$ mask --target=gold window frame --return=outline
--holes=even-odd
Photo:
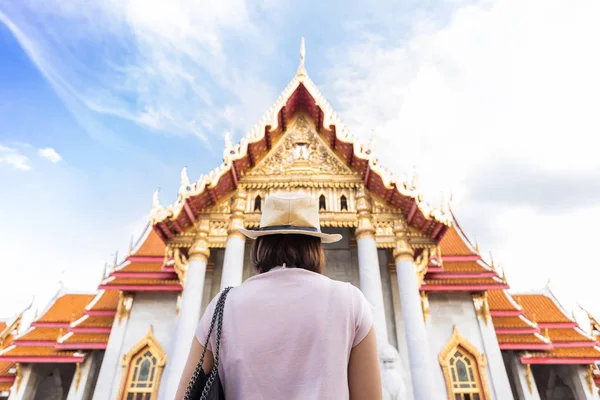
[[[476,369],[479,375],[480,393],[481,400],[491,400],[492,398],[489,391],[489,387],[487,382],[486,371],[487,361],[485,355],[479,352],[476,347],[469,342],[459,333],[458,328],[454,325],[453,334],[444,348],[443,348],[438,357],[439,361],[444,377],[448,396],[448,400],[455,400],[455,395],[449,362],[456,350],[460,347],[469,355],[473,358],[476,363]]]
[[[152,325],[150,325],[148,331],[144,337],[136,344],[123,356],[122,362],[121,383],[117,399],[124,400],[133,376],[132,361],[135,361],[142,350],[147,348],[157,360],[153,389],[150,399],[155,400],[158,398],[158,391],[163,371],[167,361],[167,357],[165,352],[156,339],[153,334]]]

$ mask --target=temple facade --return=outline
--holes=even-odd
[[[559,400],[600,399],[596,384],[600,379],[596,362],[600,361],[600,326],[590,314],[590,327],[581,328],[548,288],[529,293],[512,293],[507,281],[491,262],[486,262],[461,228],[447,203],[439,209],[429,207],[421,198],[416,179],[404,183],[379,165],[372,146],[364,146],[354,139],[306,73],[303,45],[299,70],[264,118],[236,146],[226,139],[222,165],[192,183],[183,169],[176,202],[162,207],[155,192],[148,225],[128,254],[103,274],[96,293],[77,293],[63,288],[40,314],[25,326],[22,313],[0,325],[0,399],[137,400],[173,399],[199,320],[210,300],[226,286],[236,286],[255,274],[249,264],[249,242],[238,231],[239,227],[254,228],[259,224],[263,200],[271,193],[294,191],[310,193],[319,203],[323,231],[343,234],[342,242],[325,245],[327,277],[351,283],[361,289],[373,310],[385,400]]]

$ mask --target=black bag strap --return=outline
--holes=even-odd
[[[202,366],[208,346],[211,335],[214,329],[215,324],[217,325],[216,336],[216,342],[214,354],[214,364],[207,381],[202,391],[200,400],[205,400],[212,385],[217,376],[220,356],[220,345],[222,329],[222,323],[225,301],[229,292],[233,287],[227,287],[222,292],[215,307],[208,333],[199,362],[197,364],[184,395],[184,400],[188,400],[192,389],[201,372],[203,373]]]

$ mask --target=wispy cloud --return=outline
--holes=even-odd
[[[18,150],[17,149],[0,145],[0,164],[5,164],[17,170],[22,171],[31,171],[32,167],[29,158]]]
[[[234,128],[248,127],[248,121],[230,121],[231,109],[251,111],[258,116],[267,103],[246,96],[248,86],[255,88],[258,80],[254,74],[261,66],[261,56],[272,49],[272,40],[255,20],[259,17],[263,19],[276,18],[276,7],[268,1],[251,4],[244,0],[231,0],[210,3],[191,0],[179,0],[167,3],[158,0],[94,1],[48,1],[26,0],[6,7],[0,14],[0,21],[10,29],[32,60],[52,85],[73,113],[93,112],[123,118],[152,129],[173,134],[191,134],[206,139],[213,134],[219,135],[234,122]],[[232,60],[231,54],[243,53],[246,47],[253,47],[254,58]],[[274,98],[277,92],[267,85],[259,83],[262,90],[258,98]]]
[[[381,146],[376,149],[382,163],[395,171],[406,171],[417,165],[426,199],[439,199],[439,191],[454,192],[455,209],[470,235],[479,235],[479,243],[501,255],[513,285],[521,289],[541,285],[550,277],[567,292],[575,286],[574,277],[589,276],[589,283],[600,278],[600,273],[589,269],[586,251],[574,255],[573,249],[596,247],[595,221],[600,221],[600,207],[582,197],[597,198],[598,188],[592,181],[600,169],[600,162],[594,142],[600,127],[597,111],[600,107],[600,54],[589,49],[595,48],[600,29],[595,16],[600,15],[600,3],[594,0],[559,1],[483,0],[445,3],[448,12],[413,12],[409,32],[389,26],[366,28],[359,39],[333,53],[324,90],[339,107],[345,121],[364,139],[374,130]],[[582,302],[593,304],[594,284],[579,282],[581,292],[591,293]],[[511,160],[512,166],[496,161]]]
[[[47,148],[43,148],[38,150],[39,155],[44,158],[53,163],[57,163],[62,160],[62,158],[53,148],[49,147]]]

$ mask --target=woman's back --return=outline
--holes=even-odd
[[[349,284],[332,280],[320,274],[302,269],[278,267],[249,279],[229,293],[224,310],[219,372],[228,399],[283,399],[287,400],[304,399],[344,399],[349,397],[348,365],[351,349],[364,339],[372,326],[372,313],[360,290]],[[205,343],[216,299],[207,308],[197,330],[197,338],[200,343]],[[214,334],[210,340],[209,350],[214,349]]]

